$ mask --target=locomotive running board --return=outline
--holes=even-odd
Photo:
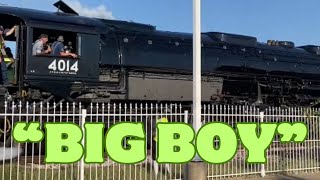
[[[110,98],[101,98],[93,99],[81,98],[77,98],[79,99],[74,99],[73,102],[89,103],[108,103],[110,102]]]

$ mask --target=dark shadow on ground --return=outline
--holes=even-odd
[[[308,179],[297,177],[286,175],[276,175],[278,176],[274,179],[279,180],[306,180]]]

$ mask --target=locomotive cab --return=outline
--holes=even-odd
[[[47,12],[36,10],[13,7],[0,6],[0,15],[1,19],[7,19],[1,25],[5,28],[11,28],[17,24],[15,33],[5,38],[5,42],[11,44],[11,48],[15,54],[14,76],[10,76],[11,86],[7,87],[9,94],[17,97],[43,101],[43,92],[51,92],[45,96],[54,96],[63,99],[70,97],[72,86],[84,86],[99,82],[100,40],[100,36],[105,30],[105,25],[98,20],[67,13],[57,12]],[[54,55],[50,53],[38,55],[33,53],[33,49],[35,44],[43,34],[47,35],[48,41],[43,44],[43,50],[52,49],[52,44],[57,40],[59,36],[63,36],[64,41],[62,41],[64,52],[70,52],[76,54],[76,58],[69,56]]]
[[[17,85],[17,83],[19,79],[19,67],[20,52],[21,48],[20,46],[22,41],[23,27],[25,26],[24,21],[20,18],[13,15],[5,14],[0,13],[0,18],[2,19],[6,19],[6,21],[2,21],[0,25],[6,30],[3,32],[7,32],[14,28],[14,32],[7,36],[4,36],[4,42],[5,40],[4,48],[6,53],[3,57],[7,66],[7,76],[11,87]]]
[[[42,28],[40,23],[39,25],[28,27],[28,31],[26,53],[26,60],[25,72],[27,80],[34,79],[52,78],[52,80],[74,81],[85,78],[89,80],[93,80],[97,79],[99,52],[99,35],[95,34],[90,34],[80,31],[76,28],[70,30],[70,27],[66,26],[59,28],[57,26],[49,27],[51,26],[43,27]],[[79,56],[75,58],[71,56],[53,55],[51,52],[39,55],[33,54],[33,47],[43,33],[48,36],[48,42],[44,44],[44,50],[51,49],[52,53],[53,49],[52,44],[57,41],[58,37],[62,36],[64,40],[61,42],[65,53],[70,52]]]

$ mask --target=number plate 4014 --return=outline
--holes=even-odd
[[[78,70],[78,61],[74,62],[76,63],[70,64],[75,61],[71,61],[70,63],[70,60],[58,60],[60,61],[54,60],[48,67],[48,69],[53,71],[56,72],[56,71],[61,72],[78,72],[79,68]]]

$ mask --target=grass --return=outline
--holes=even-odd
[[[90,167],[86,166],[84,174],[84,179],[93,180],[97,179],[114,180],[129,180],[133,179],[140,180],[169,179],[183,179],[184,165],[172,165],[171,170],[172,173],[170,177],[167,171],[166,173],[163,166],[161,171],[156,178],[155,175],[149,164],[146,166],[145,164],[141,165],[117,165],[108,166],[92,165]],[[54,165],[56,166],[47,165],[47,170],[45,165],[38,166],[37,164],[27,164],[26,167],[22,161],[23,164],[19,166],[15,163],[10,168],[10,164],[0,165],[0,179],[7,180],[13,179],[38,180],[59,180],[57,179],[66,180],[74,180],[79,179],[80,173],[77,164],[71,165]],[[256,164],[251,165],[243,162],[243,160],[234,160],[225,164],[219,165],[211,165],[207,166],[208,176],[214,178],[222,175],[226,175],[226,177],[240,177],[260,175],[261,166]],[[302,161],[301,159],[287,159],[283,164],[275,159],[273,161],[269,161],[265,166],[266,172],[286,172],[297,173],[296,169],[305,168],[314,168],[319,167],[320,164],[315,159],[311,159]]]
[[[293,173],[298,174],[302,172],[312,172],[319,171],[320,167],[320,162],[313,158],[306,158],[289,159],[289,158],[281,160],[281,157],[274,157],[273,159],[269,159],[264,166],[266,174],[278,173],[283,173],[281,172],[289,173]],[[217,177],[222,175],[228,177],[237,177],[250,175],[260,175],[262,166],[258,164],[248,164],[243,160],[235,160],[235,159],[227,163],[219,165],[208,165],[208,177]]]

